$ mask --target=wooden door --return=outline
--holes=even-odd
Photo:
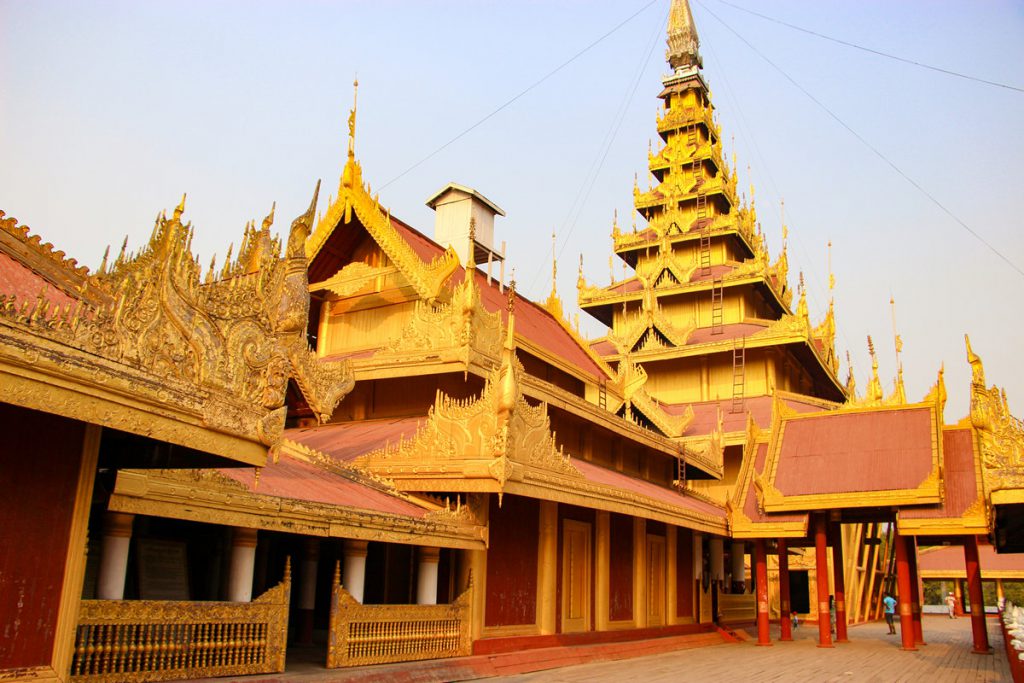
[[[666,624],[665,614],[666,600],[666,572],[665,537],[648,534],[646,543],[647,557],[647,626],[662,626]]]
[[[591,524],[567,519],[563,523],[562,584],[562,633],[587,631],[590,627],[591,584]]]

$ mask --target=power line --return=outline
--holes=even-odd
[[[718,0],[720,3],[777,24],[826,40],[852,48],[908,64],[956,77],[993,86],[1016,91],[1024,93],[1024,88],[969,75],[906,58],[863,46],[824,34],[813,30],[798,26],[735,4],[726,0]]]
[[[378,190],[382,190],[397,181],[493,117],[556,74],[583,55],[612,35],[659,0],[650,0],[648,3],[555,68],[464,130],[446,142],[382,185]]]
[[[643,76],[650,64],[652,55],[662,31],[662,26],[667,22],[668,16],[666,12],[661,23],[655,25],[649,48],[643,52],[632,86],[625,94],[602,142],[601,146],[586,175],[562,224],[563,229],[568,223],[568,229],[562,237],[557,253],[559,259],[569,241],[589,197],[623,123],[629,107],[635,96]],[[531,289],[535,284],[543,269],[543,263],[538,268],[531,282]]]
[[[974,230],[916,181],[908,175],[886,156],[795,80],[785,71],[758,49],[699,0],[697,0],[701,7],[706,11],[752,50],[757,55],[775,69],[794,86],[844,128],[910,184],[920,192],[935,205],[1024,278],[1024,270],[1003,254]]]

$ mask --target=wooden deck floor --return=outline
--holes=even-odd
[[[899,635],[889,636],[884,623],[859,625],[850,629],[851,642],[828,650],[816,647],[816,625],[804,625],[797,629],[795,642],[785,643],[777,642],[771,647],[757,647],[750,641],[663,654],[621,661],[595,663],[503,678],[510,682],[579,683],[593,681],[636,681],[640,683],[654,683],[674,681],[799,681],[803,683],[824,681],[891,682],[925,681],[932,683],[1011,681],[997,622],[988,620],[990,641],[994,648],[991,655],[971,654],[971,631],[969,618],[952,619],[927,615],[923,624],[927,643],[916,652],[901,652]]]

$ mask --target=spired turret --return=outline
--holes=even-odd
[[[796,309],[789,284],[785,237],[778,257],[771,259],[760,230],[751,186],[749,200],[738,197],[736,173],[723,158],[721,132],[702,71],[698,36],[688,1],[673,0],[669,18],[667,62],[673,71],[662,79],[662,107],[657,117],[658,147],[648,152],[649,187],[634,186],[634,209],[643,226],[621,229],[616,219],[612,227],[613,252],[635,271],[632,276],[603,287],[590,286],[581,276],[578,285],[579,306],[612,329],[606,337],[593,343],[593,349],[612,364],[638,363],[649,376],[646,386],[653,398],[672,413],[692,407],[696,417],[683,439],[714,431],[718,411],[725,412],[726,445],[743,443],[748,413],[767,428],[775,395],[816,410],[846,398],[844,385],[838,381],[831,304],[825,321],[815,326],[808,319],[803,289]]]

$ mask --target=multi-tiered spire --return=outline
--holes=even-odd
[[[649,389],[666,405],[721,402],[735,412],[744,412],[746,399],[770,396],[777,389],[835,401],[845,399],[843,384],[838,381],[832,305],[821,325],[811,325],[803,295],[794,311],[787,279],[788,263],[785,246],[775,262],[770,259],[758,222],[751,188],[750,199],[739,200],[736,173],[724,160],[720,130],[702,70],[698,34],[687,0],[673,0],[668,21],[666,58],[673,72],[664,77],[657,128],[661,143],[649,150],[649,187],[634,186],[634,208],[647,227],[622,230],[616,220],[612,230],[614,251],[635,273],[606,287],[592,287],[581,277],[578,283],[580,306],[613,329],[593,348],[612,363],[639,362],[650,377]]]

